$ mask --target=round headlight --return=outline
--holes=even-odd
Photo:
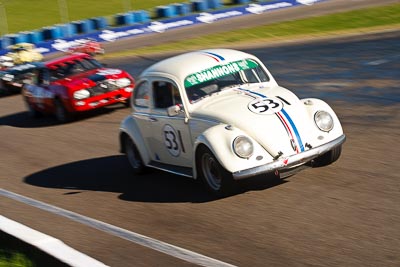
[[[253,147],[252,141],[247,137],[245,136],[239,136],[235,138],[233,142],[233,149],[237,156],[241,157],[242,158],[248,158],[252,156],[254,148]]]
[[[131,83],[131,81],[127,78],[122,78],[117,80],[116,79],[116,83],[117,87],[126,87],[130,85]]]
[[[83,90],[79,90],[75,92],[74,91],[73,97],[78,100],[84,99],[89,97],[90,96],[90,92],[88,90],[82,89]]]
[[[316,124],[319,129],[323,131],[327,132],[331,131],[334,125],[332,117],[328,112],[324,111],[319,111],[315,113],[314,118]]]

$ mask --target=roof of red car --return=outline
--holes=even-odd
[[[75,54],[70,54],[62,57],[56,58],[45,62],[43,63],[47,66],[45,67],[49,67],[65,62],[72,61],[78,59],[87,58],[91,58],[88,54],[82,53],[73,53]]]

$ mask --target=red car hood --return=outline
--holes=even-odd
[[[54,82],[56,84],[62,85],[68,88],[69,90],[74,91],[82,89],[89,88],[95,86],[99,82],[109,79],[113,79],[111,80],[127,77],[129,77],[127,73],[121,70],[117,69],[104,68],[100,68],[72,75]]]

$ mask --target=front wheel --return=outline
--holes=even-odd
[[[126,136],[125,139],[124,144],[124,148],[128,161],[130,164],[135,174],[140,174],[144,172],[145,166],[140,155],[138,150],[136,146],[132,140],[129,136]]]
[[[235,185],[233,179],[232,174],[227,171],[219,162],[217,159],[209,149],[205,147],[201,147],[198,152],[196,160],[199,177],[204,185],[208,191],[217,196],[226,196],[233,193]]]
[[[342,146],[338,146],[313,160],[312,166],[315,167],[321,167],[329,165],[338,160],[341,154],[342,148]]]
[[[25,104],[27,108],[29,116],[32,118],[37,118],[41,116],[42,114],[32,106],[34,105],[32,104],[26,99],[25,100]]]
[[[131,105],[130,98],[127,99],[121,103],[126,107],[129,108]]]
[[[61,100],[57,98],[57,99],[54,100],[55,112],[55,116],[58,121],[62,123],[65,123],[71,120],[71,115],[66,109]]]

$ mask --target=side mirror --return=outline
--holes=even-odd
[[[167,109],[168,116],[172,116],[170,117],[176,116],[183,112],[183,106],[180,104],[176,104],[178,105],[171,106],[167,108]]]

